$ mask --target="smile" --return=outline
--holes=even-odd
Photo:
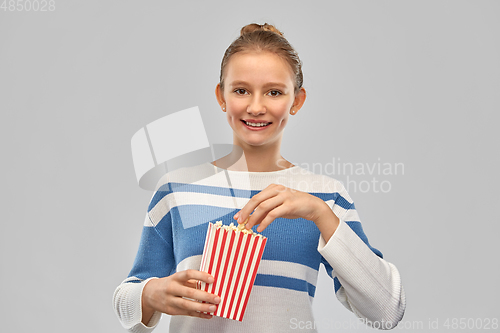
[[[271,124],[271,122],[260,122],[256,123],[252,122],[249,122],[242,120],[243,123],[248,126],[253,127],[265,127]]]

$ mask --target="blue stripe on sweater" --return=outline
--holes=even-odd
[[[262,234],[270,239],[264,252],[263,259],[288,261],[304,265],[315,269],[319,268],[315,265],[322,256],[316,251],[308,251],[307,248],[316,248],[320,233],[314,223],[303,219],[295,219],[293,220],[278,218],[266,228]],[[194,209],[185,209],[186,214],[178,212],[181,207],[174,207],[160,222],[156,227],[160,234],[167,236],[170,232],[173,232],[173,237],[180,243],[175,254],[175,261],[178,263],[188,257],[202,254],[208,222],[214,222],[221,220],[226,225],[234,221],[232,217],[235,211],[233,210],[225,210],[222,212],[212,207],[205,207],[207,210],[201,216],[210,216],[214,218],[207,220],[198,220],[196,214],[188,214],[188,212],[192,213]],[[365,234],[359,221],[346,221],[348,225],[378,257],[384,258],[382,254],[378,249],[371,246]],[[193,225],[198,222],[198,225],[190,227],[189,238],[183,237],[186,228],[185,225]],[[307,237],[297,238],[296,234],[303,234],[304,235],[312,233],[313,237]],[[170,216],[176,221],[172,227]],[[272,239],[277,238],[275,243]],[[303,243],[307,241],[311,243]],[[284,248],[282,244],[286,244]]]
[[[370,245],[367,237],[362,228],[361,222],[357,221],[346,221],[346,223],[360,238],[375,254],[381,258],[383,258],[383,254],[379,250],[375,248]]]
[[[254,285],[264,286],[289,289],[304,292],[308,292],[309,296],[314,297],[316,287],[304,280],[293,278],[288,277],[271,275],[261,274],[257,274],[255,280]]]
[[[267,260],[275,260],[296,263],[318,270],[321,256],[316,250],[320,235],[320,231],[313,222],[301,218],[295,219],[291,219],[277,218],[261,233],[268,238],[262,259]]]
[[[262,191],[258,190],[244,190],[233,188],[211,186],[194,184],[172,183],[167,183],[160,187],[153,197],[148,208],[148,212],[164,197],[169,194],[176,192],[183,192],[200,193],[242,198],[250,198]],[[331,200],[335,201],[336,204],[345,209],[353,208],[351,203],[337,192],[331,193],[309,193],[325,201]]]
[[[278,218],[271,223],[261,235],[269,237],[262,258],[266,260],[278,260],[301,264],[309,267],[318,270],[321,257],[318,251],[311,251],[308,249],[316,249],[320,235],[320,233],[314,222],[303,219],[291,219]],[[207,230],[207,225],[209,221],[204,220],[199,224],[190,228],[188,233],[184,227],[187,217],[179,214],[178,206],[169,211],[174,223],[166,218],[162,219],[156,227],[160,234],[167,236],[171,232],[173,238],[177,244],[175,252],[175,261],[177,264],[186,258],[202,254]],[[226,215],[218,214],[218,218],[209,222],[214,222],[220,219],[225,226],[235,221],[232,218],[235,211],[233,210]],[[200,222],[199,218],[192,216],[197,221]],[[299,233],[304,237],[296,237]],[[185,237],[187,232],[190,237]],[[254,232],[258,226],[254,226]]]
[[[332,192],[334,193],[309,193],[323,200],[324,201],[332,200],[336,203],[335,204],[347,210],[347,209],[354,208],[352,203],[343,197],[337,192]]]
[[[337,277],[334,277],[333,282],[334,280],[334,290],[336,294],[337,292],[340,288],[341,287],[341,283],[339,281]]]
[[[214,210],[214,206],[204,205],[180,205],[182,206],[177,206],[171,209],[172,215],[175,221],[182,221],[182,226],[186,229],[197,226],[201,224],[205,224],[210,221],[212,222],[216,222],[220,220],[227,220],[227,216],[231,216],[232,222],[236,223],[236,221],[232,220],[232,216],[238,211],[233,208],[229,208],[217,207]]]

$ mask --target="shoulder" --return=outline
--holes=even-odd
[[[297,188],[300,190],[310,192],[332,193],[336,192],[338,193],[342,192],[342,193],[346,192],[345,188],[342,182],[336,179],[326,175],[315,173],[310,171],[306,168],[300,165],[296,165],[295,167],[291,168],[290,173],[294,181],[298,186],[304,189]]]
[[[359,216],[358,216],[352,199],[341,181],[326,175],[314,173],[302,167],[298,167],[296,173],[297,190],[307,192],[320,198],[330,205],[334,213],[340,218],[352,221],[359,221]]]

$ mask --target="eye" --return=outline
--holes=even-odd
[[[272,91],[268,92],[268,95],[274,97],[276,97],[282,95],[282,92],[278,90],[270,90]]]
[[[238,95],[243,95],[247,93],[248,92],[244,89],[242,88],[238,88],[233,91]]]

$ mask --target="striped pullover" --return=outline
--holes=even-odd
[[[405,309],[405,297],[399,273],[396,267],[383,259],[381,252],[371,246],[363,230],[353,202],[340,182],[326,176],[314,174],[298,166],[273,172],[248,172],[223,170],[209,163],[194,167],[184,168],[165,174],[158,184],[148,207],[138,252],[130,274],[116,289],[113,298],[115,312],[124,328],[131,332],[152,332],[162,316],[156,311],[147,326],[141,323],[141,296],[144,285],[152,278],[161,278],[186,269],[199,269],[208,222],[222,221],[226,225],[234,222],[233,215],[243,207],[251,197],[273,183],[309,193],[325,201],[340,220],[339,226],[328,242],[324,240],[314,222],[300,218],[296,219],[277,218],[262,233],[268,240],[242,322],[216,317],[209,320],[185,316],[172,316],[170,323],[170,332],[247,333],[254,332],[267,333],[289,332],[297,322],[313,322],[312,305],[320,263],[324,265],[328,274],[333,280],[333,286],[337,299],[349,310],[369,325],[379,328],[392,328],[401,320]]]

